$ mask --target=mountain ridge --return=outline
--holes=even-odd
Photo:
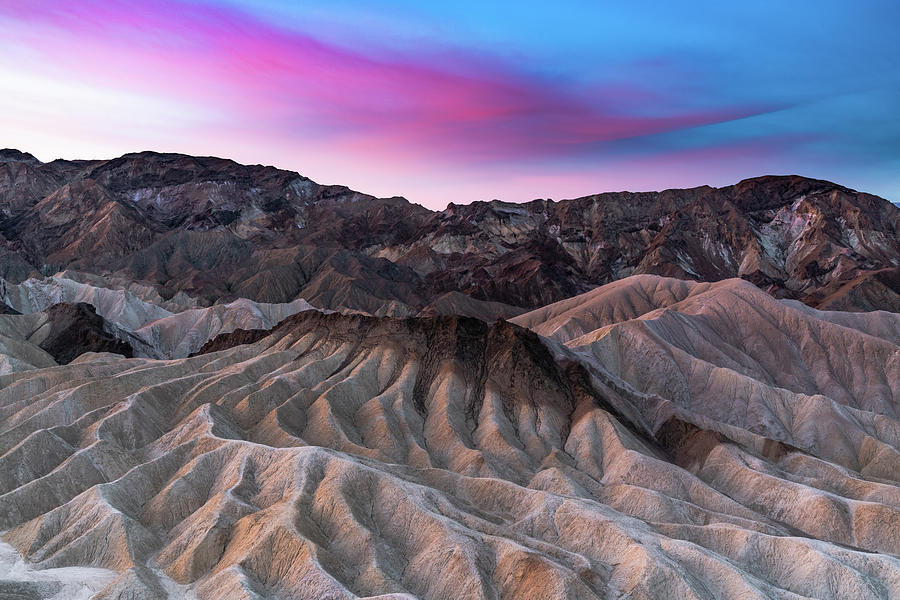
[[[576,295],[631,274],[646,273],[709,281],[741,276],[779,297],[798,299],[814,307],[854,310],[900,310],[900,210],[886,200],[829,182],[795,176],[762,176],[721,188],[703,187],[655,192],[612,192],[559,201],[537,200],[525,203],[479,202],[432,211],[399,197],[378,198],[340,186],[320,185],[297,173],[210,157],[140,152],[105,161],[0,162],[0,275],[13,282],[68,269],[145,283],[169,298],[182,291],[206,304],[244,297],[262,302],[288,302],[301,297],[321,308],[413,316],[447,294],[460,294],[486,305],[469,307],[472,314],[506,317]],[[461,303],[444,299],[432,311]]]

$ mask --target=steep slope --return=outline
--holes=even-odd
[[[546,306],[511,319],[514,323],[531,329],[543,336],[566,342],[585,333],[613,324],[634,319],[655,310],[676,304],[689,297],[709,291],[712,286],[708,284],[662,277],[654,275],[636,275],[598,288],[590,292]]]
[[[145,301],[128,290],[94,286],[59,275],[45,278],[31,278],[19,284],[11,284],[4,280],[0,282],[0,293],[4,302],[17,311],[26,314],[44,311],[53,305],[61,303],[84,303],[92,305],[97,313],[106,319],[130,330],[134,330],[151,321],[171,316],[172,312],[153,303]]]
[[[105,320],[96,313],[91,305],[84,303],[75,304],[55,304],[45,311],[47,318],[46,333],[39,330],[35,333],[42,338],[38,346],[48,353],[60,364],[67,364],[85,352],[121,354],[120,355],[131,358],[134,353],[132,346],[127,342],[117,338],[113,329]]]
[[[708,281],[740,276],[780,296],[802,299],[815,307],[842,287],[869,273],[898,273],[900,212],[887,201],[827,182],[794,177],[760,177],[719,189],[707,187],[649,193],[611,193],[558,202],[541,200],[519,205],[496,202],[449,207],[421,227],[414,243],[382,251],[401,264],[422,265],[430,284],[437,289],[452,287],[477,298],[497,300],[522,306],[538,306],[632,274],[647,273]],[[898,291],[896,275],[881,281],[890,299],[879,298],[877,308],[890,308]],[[444,259],[439,268],[422,259],[422,243]]]
[[[47,317],[42,312],[30,315],[0,315],[0,374],[8,373],[44,367],[51,367],[57,364],[53,357],[44,350],[39,347],[40,339],[32,340],[32,335],[43,325],[47,324]]]
[[[884,310],[892,312],[900,312],[900,297],[895,291],[900,288],[900,269],[893,269],[889,268],[860,274],[847,282],[833,283],[820,293],[825,298],[817,305],[824,310],[860,310],[865,311]]]
[[[330,290],[344,290],[335,297],[335,307],[369,310],[398,282],[391,277],[376,287],[373,300],[366,296],[388,266],[398,273],[404,270],[360,253],[361,245],[394,239],[429,211],[400,199],[378,199],[338,186],[321,186],[295,173],[262,166],[244,166],[224,159],[144,152],[108,161],[65,163],[73,168],[62,169],[55,163],[14,163],[17,169],[31,169],[35,176],[11,176],[0,229],[10,256],[7,277],[17,283],[32,275],[70,268],[98,275],[118,274],[120,279],[151,281],[167,298],[180,290],[209,302],[247,297],[261,301],[288,302],[299,297],[302,286],[322,286],[321,279],[328,279]],[[396,301],[401,308],[405,299],[421,303],[414,295]]]
[[[524,309],[506,304],[475,299],[458,292],[448,292],[438,297],[420,311],[420,316],[456,315],[476,318],[490,323],[500,319],[508,319],[526,311]]]
[[[197,351],[203,344],[219,335],[229,333],[237,329],[270,329],[287,317],[302,311],[317,310],[304,300],[299,299],[290,303],[278,304],[257,303],[243,298],[227,304],[220,304],[200,309],[189,309],[176,314],[150,322],[131,332],[155,350],[160,357],[175,358],[183,358]]]
[[[65,184],[77,171],[77,165],[66,160],[43,164],[30,154],[11,149],[2,149],[0,153],[0,230],[5,231],[5,225],[11,219],[29,208]],[[21,281],[38,271],[30,261],[22,242],[18,240],[19,232],[14,230],[8,239],[0,232],[0,277]]]
[[[83,353],[113,353],[128,357],[135,353],[130,341],[134,340],[97,314],[91,305],[84,303],[70,304],[63,303],[52,305],[42,312],[26,314],[0,314],[0,374],[68,363]]]
[[[0,541],[0,597],[4,600],[40,600],[48,598],[64,598],[68,600],[88,600],[116,579],[116,573],[105,569],[87,568],[67,568],[44,570],[36,570],[25,563],[12,547]]]
[[[900,594],[900,456],[898,314],[823,313],[792,301],[778,301],[744,281],[709,285],[640,276],[580,299],[542,312],[564,344],[509,323],[450,317],[396,319],[306,311],[288,318],[261,339],[186,359],[161,361],[86,354],[69,365],[0,376],[0,527],[7,542],[41,568],[73,566],[110,569],[119,575],[97,598],[163,597],[167,585],[203,598],[659,598],[892,598]],[[520,317],[537,330],[545,322],[534,314]]]
[[[95,313],[104,321],[103,330],[129,347],[125,355],[158,358],[184,358],[218,335],[238,329],[269,329],[285,318],[298,312],[316,309],[303,299],[281,304],[259,303],[244,299],[203,308],[184,308],[198,304],[195,300],[182,294],[179,298],[165,301],[151,288],[135,283],[127,289],[113,289],[69,279],[74,276],[95,283],[110,283],[80,274],[63,273],[47,278],[33,278],[17,285],[0,280],[0,298],[19,313],[58,315],[62,321],[77,315],[67,313],[72,306],[90,307],[78,311],[77,317],[66,329],[68,335],[53,346],[66,355],[67,361],[88,350],[121,353],[125,347],[104,347],[95,339],[88,349],[79,341],[80,337],[93,338],[99,330],[91,315]],[[173,313],[153,302],[158,302],[178,311]]]
[[[674,417],[731,438],[748,432],[808,453],[868,478],[895,482],[898,473],[897,434],[900,381],[900,315],[886,312],[863,314],[817,311],[798,303],[776,300],[740,279],[703,285],[662,278],[632,277],[590,294],[521,316],[519,321],[560,341],[599,371],[644,395],[641,402],[629,408],[652,430],[657,430]],[[760,490],[731,488],[723,491],[735,499],[748,499]],[[823,472],[820,465],[808,474],[805,485],[822,486],[815,473]],[[617,305],[599,313],[597,301],[606,298]],[[653,295],[657,306],[645,301]]]
[[[741,277],[780,297],[798,299],[814,307],[848,310],[896,309],[900,304],[900,209],[883,199],[827,182],[795,176],[756,178],[718,189],[709,187],[641,193],[615,192],[562,201],[538,200],[523,204],[477,202],[433,212],[400,198],[376,198],[338,186],[322,186],[294,172],[214,158],[141,152],[106,161],[59,161],[43,164],[26,155],[7,150],[0,165],[0,275],[14,282],[68,268],[117,280],[148,282],[166,299],[182,292],[206,305],[245,297],[259,302],[284,303],[302,297],[323,308],[403,316],[465,305],[449,293],[524,309],[536,308],[633,274],[653,274],[705,281]]]

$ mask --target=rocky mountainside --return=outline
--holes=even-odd
[[[174,360],[128,359],[109,353],[85,353],[67,365],[36,368],[0,375],[0,528],[13,556],[22,555],[30,565],[0,576],[0,589],[52,589],[69,597],[246,599],[399,598],[895,598],[900,592],[900,314],[818,311],[794,300],[779,300],[738,278],[705,284],[642,274],[496,324],[457,316],[399,318],[307,311],[290,316],[266,333],[238,332],[219,337],[202,354]]]
[[[610,193],[557,202],[538,200],[524,204],[480,202],[433,212],[400,198],[379,199],[338,186],[321,186],[296,173],[260,166],[244,166],[224,159],[144,152],[106,161],[55,161],[45,164],[22,152],[5,150],[0,155],[0,275],[14,283],[66,269],[146,285],[168,300],[180,292],[207,304],[244,298],[267,303],[287,303],[301,297],[315,306],[397,316],[457,312],[494,320],[574,296],[632,274],[655,274],[710,282],[740,276],[774,295],[824,309],[900,311],[900,209],[885,200],[831,183],[799,177],[761,177],[718,189],[709,187],[641,193]]]

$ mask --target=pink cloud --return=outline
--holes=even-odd
[[[233,10],[170,0],[155,0],[137,3],[114,0],[90,0],[76,3],[50,0],[33,3],[0,3],[0,18],[17,19],[22,25],[18,37],[62,71],[95,84],[163,95],[215,108],[227,115],[232,125],[272,136],[292,138],[308,143],[328,143],[331,148],[355,154],[418,160],[428,157],[459,162],[498,161],[579,154],[584,144],[655,134],[732,119],[757,112],[752,106],[672,113],[661,98],[638,86],[612,85],[577,94],[521,74],[489,60],[461,54],[442,56],[442,63],[423,63],[404,57],[374,59],[348,48],[325,44],[307,35],[274,27]]]

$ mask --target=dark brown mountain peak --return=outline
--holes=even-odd
[[[215,157],[198,157],[180,154],[145,151],[126,155],[98,164],[88,175],[102,182],[113,191],[120,191],[152,187],[162,187],[182,185],[193,182],[219,182],[230,181],[236,184],[269,184],[272,180],[293,179],[307,180],[298,174],[260,165],[242,165],[232,160]]]
[[[13,162],[20,162],[37,165],[42,163],[37,158],[30,154],[16,149],[6,148],[0,150],[0,163]]]
[[[832,182],[795,175],[767,175],[743,180],[732,186],[720,189],[733,196],[735,204],[747,210],[761,210],[772,206],[780,201],[794,200],[802,196],[835,190],[854,195],[855,191]]]

